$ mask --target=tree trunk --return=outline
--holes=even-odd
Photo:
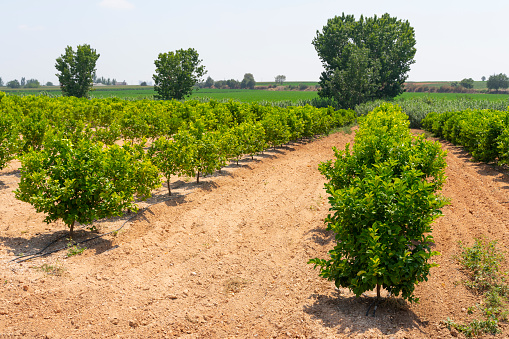
[[[380,294],[381,286],[380,284],[377,284],[377,298],[379,299],[380,298]]]
[[[171,193],[170,183],[170,180],[171,179],[167,178],[167,183],[169,195],[169,196],[173,195]]]
[[[71,242],[73,238],[74,228],[75,221],[74,220],[70,226],[70,232],[69,239]]]
[[[198,170],[197,175],[196,179],[198,180],[196,182],[198,185],[199,181],[200,173]]]

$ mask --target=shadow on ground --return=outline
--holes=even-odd
[[[338,335],[344,335],[353,336],[365,333],[376,328],[385,335],[394,334],[401,330],[408,331],[417,329],[425,334],[422,330],[427,324],[421,321],[415,313],[410,310],[406,302],[399,298],[383,298],[377,307],[375,316],[373,316],[374,307],[369,308],[369,315],[365,315],[370,305],[374,302],[375,298],[362,296],[356,297],[350,293],[344,296],[337,289],[334,295],[313,294],[308,298],[313,301],[311,305],[304,306],[304,312],[310,315],[314,320],[318,320],[324,327],[336,329]],[[353,326],[347,327],[343,326],[341,320],[347,317],[358,319]]]

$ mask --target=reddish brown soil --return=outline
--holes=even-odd
[[[55,338],[84,338],[107,337],[140,338],[180,337],[195,338],[268,338],[446,338],[463,335],[448,330],[442,322],[449,317],[461,323],[473,318],[465,310],[481,300],[458,282],[465,278],[452,256],[459,251],[458,240],[472,245],[473,238],[482,235],[498,240],[502,249],[508,248],[509,198],[509,180],[506,174],[488,165],[474,163],[460,148],[444,144],[448,152],[448,179],[443,192],[452,202],[434,226],[435,248],[443,254],[435,258],[440,267],[432,269],[429,281],[420,284],[415,291],[421,303],[410,305],[392,297],[379,307],[375,317],[364,315],[375,291],[358,298],[346,289],[335,290],[333,283],[322,279],[307,261],[315,256],[325,258],[334,241],[333,235],[325,231],[324,221],[329,207],[323,186],[325,181],[317,169],[319,162],[333,158],[332,146],[343,148],[354,136],[337,133],[309,143],[294,144],[233,165],[197,185],[183,178],[172,180],[173,196],[169,199],[163,186],[141,211],[118,232],[84,244],[87,248],[82,255],[67,257],[67,250],[21,263],[10,261],[23,253],[34,253],[65,232],[65,226],[61,223],[47,225],[31,206],[16,200],[13,192],[19,181],[19,162],[13,162],[0,173],[0,260],[2,264],[0,298],[0,337]],[[99,235],[117,229],[129,218],[127,217],[97,222]],[[77,233],[77,241],[95,235],[81,228]],[[509,336],[509,328],[502,324],[501,338]],[[50,249],[66,245],[63,239]]]

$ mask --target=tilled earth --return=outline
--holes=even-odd
[[[333,234],[325,231],[324,221],[329,207],[324,187],[325,179],[317,169],[319,163],[333,157],[332,147],[344,148],[345,144],[353,141],[354,134],[337,133],[311,142],[295,143],[252,158],[248,157],[197,184],[191,178],[173,178],[171,184],[173,195],[169,198],[166,186],[159,189],[149,201],[140,203],[140,213],[97,222],[97,234],[82,228],[77,231],[76,241],[115,231],[81,245],[86,248],[81,255],[68,256],[65,237],[66,227],[60,222],[47,225],[31,206],[16,200],[13,193],[19,182],[19,162],[14,161],[0,172],[0,337],[17,338],[154,338],[173,337],[196,338],[444,338],[464,336],[448,329],[443,323],[448,317],[462,323],[474,319],[466,310],[481,301],[481,297],[470,292],[460,282],[466,278],[453,257],[459,253],[459,241],[471,246],[474,238],[483,235],[499,241],[498,245],[503,251],[509,247],[509,178],[505,170],[473,162],[461,148],[444,143],[448,156],[447,182],[442,193],[452,200],[443,210],[444,216],[435,221],[433,233],[440,256],[434,259],[440,266],[432,269],[429,280],[418,285],[416,293],[421,303],[411,305],[397,298],[390,298],[379,306],[374,317],[364,315],[376,292],[370,292],[358,298],[346,289],[335,290],[334,284],[321,278],[307,261],[315,257],[326,258],[334,242]],[[65,248],[52,254],[18,263],[23,255],[37,252],[59,237],[46,251]],[[500,338],[509,337],[509,328],[503,323]]]

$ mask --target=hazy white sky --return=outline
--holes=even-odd
[[[252,1],[228,0],[165,0],[0,0],[1,10],[0,76],[4,82],[23,77],[27,79],[35,78],[44,83],[48,81],[57,82],[55,64],[55,59],[63,53],[67,45],[89,44],[101,54],[97,64],[97,75],[126,81],[130,84],[151,80],[155,68],[154,61],[160,53],[191,47],[197,50],[210,76],[215,80],[232,79],[242,80],[244,73],[252,73],[257,81],[274,81],[275,75],[284,74],[288,81],[318,81],[322,66],[311,41],[331,17],[343,14],[371,16],[386,13],[409,22],[416,29],[417,53],[408,80],[415,81],[438,80],[458,80],[471,77],[475,80],[496,73],[509,73],[508,58],[509,54],[508,29],[509,1],[435,0],[418,1],[412,0],[256,0]]]

